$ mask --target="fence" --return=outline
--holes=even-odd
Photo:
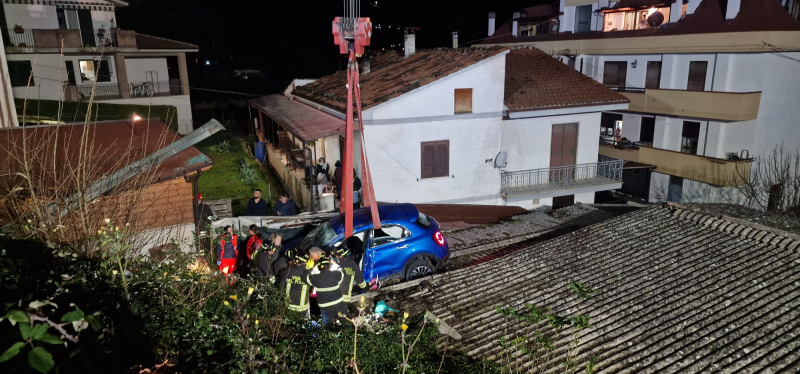
[[[35,46],[34,38],[32,30],[28,29],[21,30],[21,32],[17,31],[13,28],[9,28],[8,31],[9,39],[11,46],[22,47],[31,47]]]
[[[130,97],[145,97],[160,96],[181,95],[182,91],[181,80],[173,79],[168,81],[133,81],[129,82]]]
[[[516,195],[521,195],[552,190],[573,188],[622,182],[622,169],[625,161],[602,156],[598,156],[599,162],[576,165],[518,171],[501,171],[501,195],[505,197]]]
[[[92,93],[92,89],[94,86],[94,95],[96,99],[103,98],[116,98],[121,97],[120,89],[118,84],[114,83],[98,83],[95,85],[91,85],[91,84],[76,86],[79,98],[83,100],[91,97]]]

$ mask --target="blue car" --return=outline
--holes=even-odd
[[[449,255],[449,248],[436,220],[422,213],[413,204],[389,204],[379,205],[378,209],[381,220],[381,230],[373,230],[370,208],[362,208],[354,211],[354,236],[359,238],[362,243],[361,248],[351,248],[352,253],[363,271],[365,279],[370,280],[378,277],[381,282],[391,279],[411,280],[434,274],[436,267],[445,261]],[[301,240],[297,247],[302,252],[306,252],[316,245],[329,253],[344,241],[344,213],[317,227]]]

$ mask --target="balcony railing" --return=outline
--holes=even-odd
[[[8,31],[9,40],[11,45],[9,46],[20,47],[35,47],[35,42],[33,32],[29,29],[25,29],[20,32],[17,31],[13,28],[9,28]]]
[[[176,79],[167,81],[158,81],[154,82],[150,81],[133,81],[129,82],[130,97],[144,97],[163,96],[182,95],[182,88],[181,81]]]
[[[622,172],[625,161],[602,156],[598,156],[598,163],[593,163],[518,171],[501,171],[501,193],[503,197],[528,195],[548,192],[551,191],[622,183]]]
[[[98,83],[95,85],[90,84],[77,86],[78,96],[81,101],[91,98],[93,86],[94,88],[94,99],[97,100],[102,99],[121,98],[121,94],[119,86],[117,83]]]

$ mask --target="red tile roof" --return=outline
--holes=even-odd
[[[502,48],[492,48],[486,49],[478,48],[476,49],[442,49],[420,50],[414,55],[406,58],[390,53],[377,57],[371,64],[371,72],[360,77],[362,108],[367,109],[461,70],[478,62],[499,54],[507,50]],[[309,84],[295,89],[293,94],[344,112],[346,108],[346,71],[339,71]]]
[[[133,124],[129,122],[100,122],[88,125],[78,124],[8,128],[0,129],[0,174],[14,173],[19,171],[20,165],[14,158],[21,154],[21,140],[25,137],[28,149],[45,149],[50,152],[36,152],[36,161],[51,165],[55,156],[56,165],[63,165],[76,162],[80,157],[82,149],[81,142],[84,136],[90,140],[89,158],[93,167],[91,179],[97,180],[153,153],[157,150],[181,138],[160,120],[144,119]],[[171,179],[214,164],[212,160],[193,146],[178,153],[160,164],[153,174],[153,182]]]
[[[556,40],[602,39],[655,36],[661,36],[712,33],[764,31],[800,31],[800,24],[791,17],[777,0],[741,0],[740,10],[736,17],[729,21],[724,20],[718,1],[710,0],[703,0],[693,14],[688,15],[683,19],[666,27],[640,30],[605,32],[592,32],[575,34],[571,33],[561,33],[557,35],[544,35],[525,37],[511,37],[511,19],[499,27],[492,36],[485,39],[478,44],[487,44],[491,45],[509,43],[519,43]]]
[[[505,105],[511,110],[539,109],[594,105],[619,104],[630,102],[627,98],[560,62],[549,55],[535,48],[513,49],[506,56]]]
[[[286,128],[291,133],[305,141],[311,141],[331,136],[345,133],[345,121],[341,119],[293,99],[277,94],[250,100],[250,104],[262,110],[276,121]]]

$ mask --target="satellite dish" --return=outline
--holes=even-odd
[[[558,24],[554,24],[551,28],[551,31],[555,33],[556,32],[557,32],[559,28]]]
[[[507,152],[505,151],[500,151],[496,156],[494,162],[494,167],[497,168],[503,168],[506,166],[507,162]]]
[[[647,24],[651,27],[655,28],[661,26],[664,22],[665,18],[663,14],[661,12],[657,11],[653,13],[647,18]]]

